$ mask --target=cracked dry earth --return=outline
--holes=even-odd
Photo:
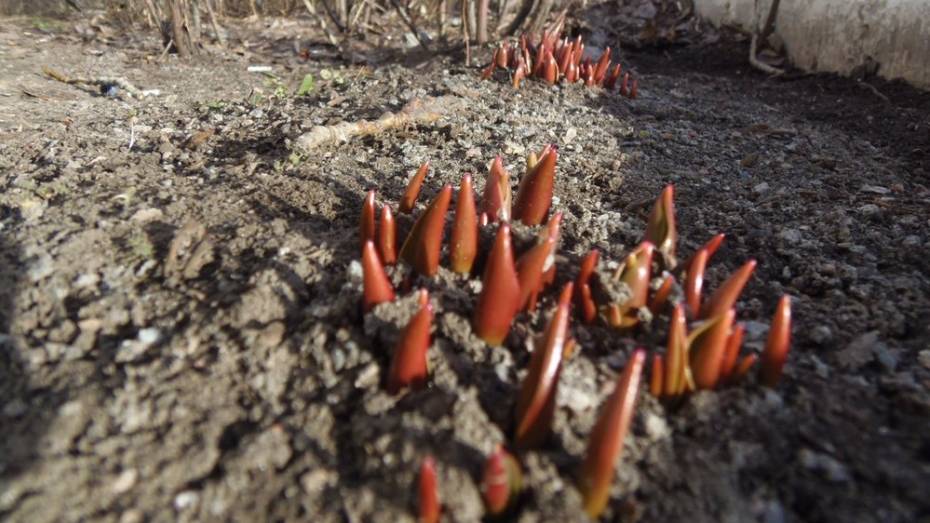
[[[783,382],[772,391],[753,383],[697,395],[670,410],[643,391],[604,519],[619,521],[928,521],[930,474],[930,96],[900,84],[872,82],[892,100],[889,104],[852,81],[818,75],[771,81],[744,66],[745,49],[735,43],[624,54],[624,62],[640,76],[640,97],[633,101],[574,86],[549,88],[532,81],[517,93],[504,82],[483,82],[456,57],[437,56],[415,64],[383,58],[368,67],[309,61],[257,48],[205,57],[188,64],[159,57],[155,38],[83,40],[65,29],[49,33],[12,19],[0,25],[0,428],[0,519],[12,521],[413,521],[415,472],[425,453],[436,457],[446,520],[477,521],[484,515],[477,483],[486,453],[509,435],[517,389],[528,360],[526,339],[542,329],[555,296],[547,292],[537,313],[519,316],[504,349],[489,349],[473,337],[468,322],[478,282],[443,272],[433,281],[421,280],[437,304],[430,387],[394,398],[382,390],[391,341],[412,297],[359,317],[358,214],[365,191],[375,187],[380,202],[396,203],[412,171],[428,157],[434,165],[419,204],[471,171],[481,191],[488,162],[499,153],[516,179],[525,154],[550,142],[560,146],[554,208],[565,213],[557,284],[571,278],[583,253],[595,246],[616,263],[641,237],[649,204],[666,184],[675,183],[681,251],[687,255],[717,231],[729,236],[708,271],[710,289],[750,256],[760,264],[738,307],[750,351],[761,348],[776,301],[784,292],[794,296],[794,344]],[[659,348],[665,331],[660,317],[654,331],[627,338],[599,325],[570,327],[581,347],[563,368],[553,440],[523,458],[528,488],[515,519],[522,521],[583,521],[575,477],[596,414],[633,347]],[[298,155],[289,146],[312,126],[375,117],[416,97],[455,96],[463,108],[433,124],[411,126]],[[44,78],[43,65],[71,74],[121,76],[160,95],[139,100],[111,98]],[[245,71],[249,63],[272,63],[281,84]],[[319,79],[308,97],[291,94],[308,71]],[[238,41],[273,38],[259,31]]]

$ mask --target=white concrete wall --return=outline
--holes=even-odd
[[[784,43],[786,51],[793,64],[805,70],[834,72],[847,75],[860,66],[867,66],[871,62],[878,64],[878,75],[888,79],[901,78],[916,86],[930,89],[930,0],[782,0],[776,24],[776,34]],[[765,18],[770,0],[694,0],[697,13],[716,25],[736,26],[747,30]]]

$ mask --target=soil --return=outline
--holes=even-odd
[[[559,286],[574,276],[579,259],[593,246],[613,265],[640,241],[649,206],[666,184],[675,184],[681,254],[686,257],[716,232],[728,234],[708,273],[710,289],[750,257],[760,263],[739,305],[739,319],[747,324],[747,350],[760,350],[778,297],[793,295],[794,341],[785,376],[774,390],[754,383],[694,394],[682,406],[667,407],[643,391],[604,519],[623,521],[928,521],[930,503],[930,94],[896,83],[796,74],[773,80],[747,67],[745,42],[732,41],[624,51],[623,61],[640,79],[638,99],[630,100],[593,89],[528,82],[517,92],[504,81],[481,81],[458,53],[372,52],[363,66],[341,63],[305,23],[272,19],[234,27],[228,51],[211,51],[187,63],[161,53],[158,38],[103,28],[39,27],[21,18],[0,23],[0,342],[0,518],[12,521],[413,521],[416,472],[424,455],[435,455],[446,520],[477,521],[484,517],[478,482],[485,456],[511,434],[513,403],[528,360],[527,339],[542,330]],[[480,280],[442,272],[412,285],[429,289],[436,311],[429,387],[392,397],[383,390],[391,347],[413,304],[410,293],[361,317],[357,219],[365,191],[376,188],[378,202],[396,203],[411,173],[428,157],[433,167],[418,203],[421,209],[446,182],[457,186],[463,173],[475,172],[478,191],[493,155],[501,154],[516,183],[526,154],[549,143],[561,148],[553,209],[564,212],[556,285],[543,295],[538,312],[519,316],[503,348],[487,348],[468,325]],[[602,324],[570,327],[580,346],[562,370],[553,438],[542,448],[522,456],[527,488],[513,520],[584,521],[575,482],[590,428],[634,346],[662,347],[662,317],[652,331],[622,337]],[[412,125],[299,154],[290,145],[313,126],[372,118],[428,96],[455,96],[463,107],[431,124]],[[52,81],[42,67],[80,76],[117,76],[161,94],[135,99]],[[307,72],[317,78],[312,92],[298,98],[294,92]],[[276,79],[247,71],[248,65],[271,65]],[[294,52],[295,40],[313,51],[307,61]]]

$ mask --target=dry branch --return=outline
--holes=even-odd
[[[140,98],[145,97],[147,93],[140,90],[123,78],[106,76],[94,78],[68,77],[61,73],[48,67],[44,67],[43,71],[48,77],[66,84],[75,85],[79,84],[99,86],[116,86],[125,91],[131,97]]]
[[[317,126],[306,133],[297,138],[295,146],[300,152],[309,153],[318,147],[332,143],[345,143],[356,137],[372,135],[409,125],[426,124],[434,123],[447,113],[455,111],[460,104],[461,99],[453,96],[442,96],[422,99],[415,99],[410,102],[398,113],[386,113],[377,120],[365,120],[354,122],[345,122],[328,126]]]
[[[779,6],[780,0],[772,0],[763,28],[755,30],[752,36],[749,57],[749,61],[752,66],[770,75],[780,75],[784,73],[784,70],[774,67],[759,60],[757,55],[759,42],[765,42],[774,30],[774,26]]]

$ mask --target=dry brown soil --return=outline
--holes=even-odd
[[[516,92],[503,82],[480,82],[456,53],[407,59],[391,53],[371,54],[367,66],[337,63],[321,44],[306,62],[293,52],[294,38],[312,41],[304,25],[270,20],[233,34],[231,51],[209,53],[186,64],[164,56],[155,36],[42,27],[22,19],[0,21],[0,514],[8,521],[412,521],[415,471],[425,453],[436,455],[446,516],[452,522],[482,518],[478,481],[484,456],[510,433],[514,398],[528,360],[525,339],[543,328],[555,291],[545,293],[538,313],[519,316],[505,348],[490,349],[473,337],[468,321],[478,280],[450,275],[414,282],[429,289],[437,308],[429,388],[395,397],[382,390],[391,344],[410,299],[361,317],[356,228],[363,193],[375,187],[380,202],[396,202],[412,170],[428,157],[434,166],[420,203],[472,171],[481,190],[488,161],[499,153],[516,176],[527,152],[555,142],[561,150],[554,208],[565,213],[557,284],[572,278],[581,255],[594,246],[615,263],[640,240],[649,203],[667,183],[675,184],[683,256],[720,231],[728,235],[708,274],[710,288],[750,257],[760,262],[738,308],[748,330],[747,350],[760,350],[778,297],[794,295],[795,341],[783,381],[774,391],[754,383],[699,394],[671,409],[643,392],[605,519],[628,521],[805,521],[910,522],[930,519],[930,95],[899,84],[868,80],[889,102],[853,80],[811,75],[772,80],[746,67],[744,45],[731,43],[626,52],[624,61],[640,78],[640,97],[633,101],[574,86],[551,88],[533,82]],[[562,372],[554,434],[548,445],[523,457],[528,487],[514,520],[582,521],[575,477],[595,415],[633,347],[660,348],[664,326],[660,317],[651,331],[625,338],[600,325],[571,327],[581,347]],[[462,107],[433,125],[415,125],[297,156],[290,144],[314,125],[376,117],[417,97],[453,96]],[[115,98],[46,78],[46,65],[73,76],[116,75],[161,94],[140,100]],[[306,97],[292,95],[304,73],[316,74],[316,88]],[[249,64],[271,64],[279,81],[246,70]]]

